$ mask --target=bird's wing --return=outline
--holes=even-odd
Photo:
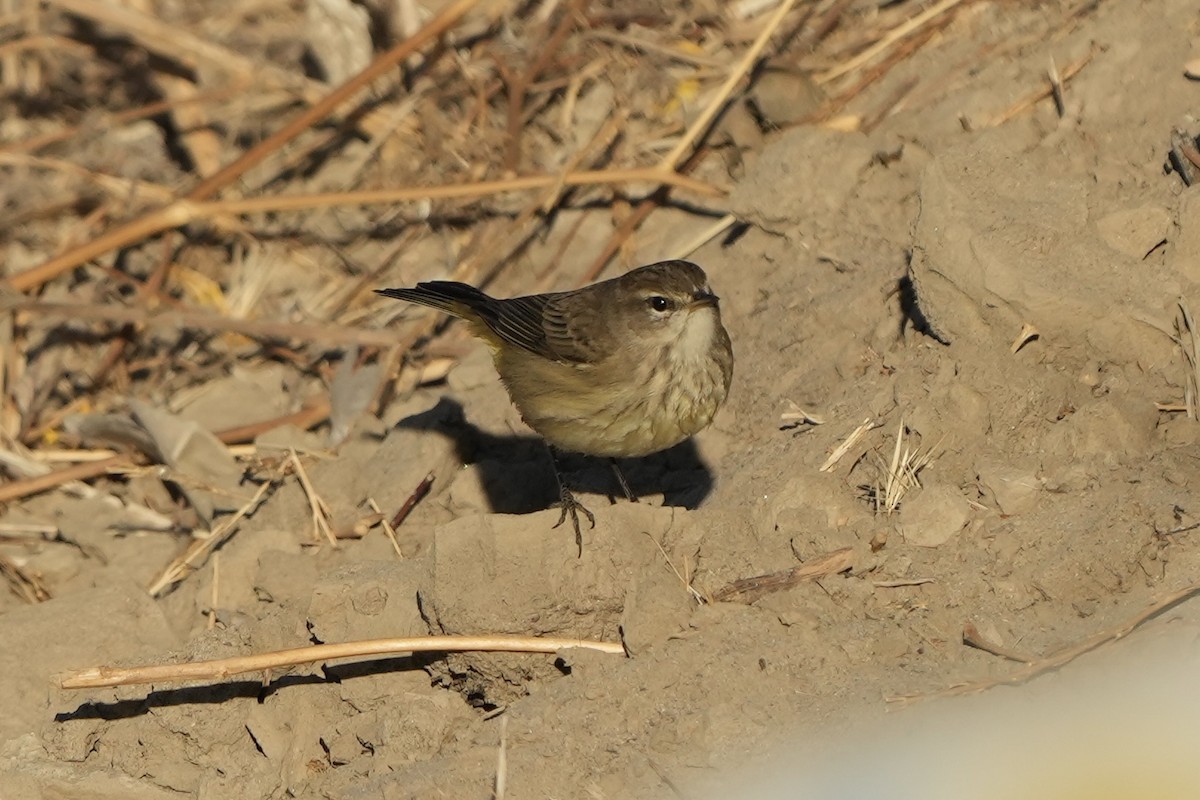
[[[579,295],[574,293],[553,293],[493,301],[475,309],[490,330],[505,341],[552,360],[576,363],[588,363],[596,360],[602,355],[593,338],[586,334],[595,327],[588,321],[599,318],[594,308],[579,302]]]
[[[508,299],[493,298],[474,287],[457,282],[433,281],[418,284],[415,288],[377,290],[379,294],[432,307],[465,319],[486,330],[477,329],[477,333],[494,336],[502,341],[555,361],[582,364],[598,360],[607,352],[601,343],[612,338],[604,336],[604,320],[599,308],[602,304],[593,287],[578,291],[533,295]]]

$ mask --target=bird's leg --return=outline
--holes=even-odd
[[[581,511],[587,519],[591,528],[595,527],[595,518],[592,512],[576,499],[567,487],[562,477],[558,461],[558,455],[554,448],[547,445],[555,477],[559,490],[559,500],[556,504],[561,510],[559,521],[552,527],[557,528],[564,523],[569,513],[575,534],[579,557],[582,555],[582,536],[578,516]]]
[[[630,502],[637,503],[638,499],[631,489],[621,469],[618,460],[614,457],[610,457],[609,462],[620,486],[625,495]]]

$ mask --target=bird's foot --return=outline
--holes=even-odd
[[[580,512],[587,518],[590,528],[595,528],[595,519],[594,514],[575,498],[573,494],[564,487],[560,492],[560,499],[555,505],[560,508],[560,517],[553,527],[556,528],[562,525],[569,515],[574,530],[579,556],[582,556],[582,537],[579,519]]]

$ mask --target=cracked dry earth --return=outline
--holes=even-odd
[[[492,794],[504,717],[508,798],[747,796],[762,769],[866,745],[838,735],[864,724],[901,731],[908,714],[888,701],[1013,674],[1020,665],[962,643],[968,622],[989,642],[1036,659],[1116,625],[1200,575],[1200,533],[1185,530],[1200,510],[1200,423],[1155,405],[1183,402],[1187,364],[1171,333],[1180,298],[1200,308],[1200,194],[1163,169],[1172,128],[1195,126],[1200,86],[1181,74],[1200,37],[1194,5],[1180,0],[1101,4],[1069,25],[1052,8],[974,3],[936,46],[926,47],[860,100],[867,104],[917,76],[918,90],[869,134],[800,127],[770,136],[744,160],[729,207],[749,228],[695,252],[719,295],[738,358],[732,395],[712,427],[686,446],[628,467],[643,503],[607,502],[606,468],[579,461],[571,478],[597,516],[578,558],[570,532],[554,524],[552,480],[538,445],[513,412],[482,347],[474,347],[442,384],[425,388],[310,469],[313,482],[337,515],[369,498],[397,508],[427,471],[437,473],[434,489],[400,530],[401,560],[377,532],[336,551],[303,547],[310,512],[300,487],[289,483],[273,495],[221,552],[220,625],[206,629],[212,575],[202,569],[160,601],[143,589],[179,545],[164,535],[118,538],[105,531],[105,509],[80,498],[40,497],[20,506],[24,517],[47,516],[106,554],[104,563],[71,555],[41,566],[64,587],[51,603],[5,606],[0,622],[0,797],[161,798],[193,797],[482,798]],[[570,650],[556,656],[475,654],[400,658],[293,669],[264,691],[256,677],[211,685],[61,692],[50,684],[56,671],[95,664],[206,658],[340,640],[433,633],[567,636],[625,641],[630,658]],[[1164,660],[1195,659],[1197,611],[1183,603],[1119,645],[1133,677],[1151,641],[1172,640]],[[737,580],[784,570],[848,547],[849,570],[727,602],[696,602]],[[877,513],[875,503],[901,427],[908,446],[934,455],[894,514]],[[1046,100],[998,125],[1002,112],[1042,83],[1048,53],[1062,65],[1092,55],[1067,88],[1065,117]],[[709,224],[685,217],[641,242],[640,260],[654,260],[669,240]],[[863,421],[878,422],[828,472],[819,467]],[[1004,692],[1039,698],[1064,672]],[[823,424],[784,424],[796,405]],[[814,788],[798,776],[779,797]]]

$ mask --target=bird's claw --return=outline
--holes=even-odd
[[[579,556],[582,556],[582,535],[579,520],[580,511],[587,518],[590,529],[595,527],[595,515],[575,498],[565,487],[561,492],[559,501],[555,504],[560,508],[560,517],[553,527],[557,528],[564,523],[569,515],[573,526]]]

